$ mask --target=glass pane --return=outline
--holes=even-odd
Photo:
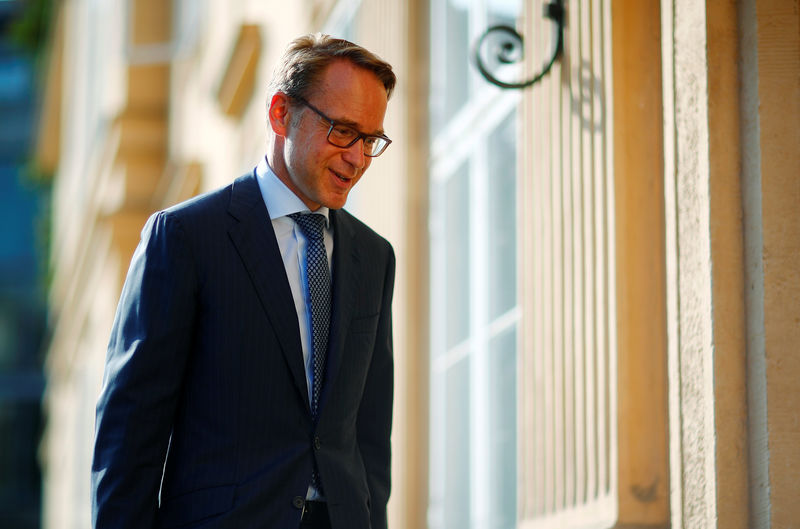
[[[469,96],[469,65],[468,55],[470,47],[468,0],[450,0],[433,3],[431,26],[431,51],[432,55],[431,66],[431,129],[434,137],[442,128],[466,103]]]
[[[516,21],[521,11],[521,0],[489,0],[488,4],[489,20],[489,25],[502,25],[516,26]]]
[[[352,17],[346,19],[341,28],[340,33],[341,38],[343,38],[352,42],[360,42],[359,24],[357,22],[358,14],[359,14],[357,10]]]
[[[445,444],[446,438],[446,411],[445,370],[437,370],[433,368],[431,372],[430,387],[431,402],[430,407],[430,442],[429,465],[429,489],[428,524],[431,529],[441,529],[444,524],[444,500],[446,488],[445,478],[446,474],[446,463],[445,456],[447,452]]]
[[[490,368],[489,379],[490,401],[490,422],[488,430],[491,462],[490,469],[490,482],[487,490],[490,496],[490,529],[510,529],[516,526],[516,490],[517,472],[516,455],[517,451],[516,438],[516,346],[516,328],[514,327],[493,338],[490,342]]]
[[[469,505],[470,489],[470,415],[469,410],[470,388],[470,360],[467,356],[449,369],[445,378],[446,384],[445,474],[444,529],[464,529],[469,527],[470,513]]]
[[[450,178],[445,186],[445,264],[445,314],[435,316],[445,318],[446,338],[446,345],[448,349],[462,341],[469,335],[469,308],[470,298],[469,277],[470,273],[469,258],[469,246],[470,218],[468,214],[469,195],[469,166],[466,162]]]
[[[512,308],[516,305],[516,136],[516,119],[514,113],[502,122],[489,138],[489,250],[489,311],[490,319],[494,319]]]

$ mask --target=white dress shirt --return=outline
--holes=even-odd
[[[312,399],[313,377],[313,361],[311,353],[312,336],[311,315],[311,302],[309,293],[305,258],[307,241],[299,227],[288,215],[295,213],[310,213],[309,209],[298,196],[285,185],[274,173],[264,157],[256,168],[256,175],[261,194],[268,210],[290,286],[298,319],[309,401]],[[332,270],[333,234],[329,216],[329,208],[322,206],[313,213],[323,214],[326,219],[324,238],[329,266]],[[310,487],[307,499],[321,499],[317,491]]]

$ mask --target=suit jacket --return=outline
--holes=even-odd
[[[392,246],[345,210],[331,211],[334,234],[332,289],[332,318],[326,369],[317,424],[311,418],[298,324],[290,289],[268,213],[253,173],[239,178],[231,185],[151,216],[143,231],[121,295],[109,344],[103,389],[98,402],[92,479],[94,528],[297,528],[315,457],[334,529],[386,528],[386,505],[390,490],[390,441],[393,377],[391,304],[395,264]]]

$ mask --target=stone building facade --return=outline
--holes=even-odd
[[[563,48],[551,70],[535,85],[517,90],[493,86],[476,70],[472,50],[487,27],[513,25],[524,38],[524,53],[500,62],[490,49],[481,53],[499,77],[533,78],[554,48],[554,22],[542,17],[542,3],[526,0],[303,0],[295,2],[199,0],[64,0],[58,4],[40,134],[39,163],[54,172],[52,338],[47,361],[46,431],[40,449],[45,472],[45,527],[89,526],[89,474],[94,412],[115,305],[139,231],[150,212],[222,185],[252,168],[264,153],[266,84],[283,46],[297,34],[321,30],[357,40],[395,65],[400,82],[387,113],[386,130],[395,142],[355,190],[347,207],[391,241],[399,258],[395,302],[396,391],[391,526],[395,528],[790,528],[800,517],[795,493],[800,487],[800,388],[800,273],[800,2],[794,0],[703,1],[569,0],[552,4],[564,7]]]

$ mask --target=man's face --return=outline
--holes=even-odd
[[[334,210],[343,207],[350,191],[370,165],[372,159],[363,154],[363,139],[348,148],[335,147],[326,140],[330,124],[308,107],[297,103],[291,112],[300,113],[299,118],[290,119],[286,131],[283,157],[288,175],[277,175],[313,211],[323,205]],[[362,133],[379,135],[383,133],[383,122],[387,105],[386,90],[374,73],[342,60],[330,64],[322,75],[320,86],[313,89],[307,98],[308,102],[334,121],[348,125]]]

